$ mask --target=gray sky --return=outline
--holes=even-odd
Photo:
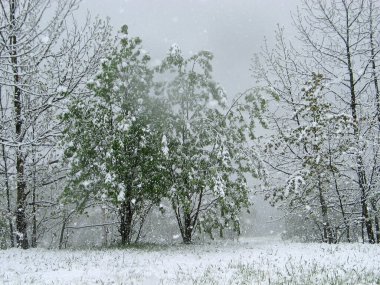
[[[88,10],[93,16],[98,14],[102,17],[109,17],[116,31],[124,24],[128,24],[131,35],[142,37],[144,47],[151,55],[154,60],[162,59],[171,45],[175,43],[179,45],[185,56],[200,50],[208,50],[214,53],[214,77],[226,90],[230,98],[237,93],[245,90],[254,84],[249,70],[253,54],[259,51],[265,36],[270,40],[273,38],[277,23],[291,29],[290,9],[294,11],[299,0],[83,0],[80,11]]]

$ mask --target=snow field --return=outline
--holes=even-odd
[[[342,244],[334,245],[289,243],[268,239],[242,239],[237,242],[230,241],[205,244],[161,246],[145,246],[140,248],[118,249],[84,250],[57,250],[35,249],[29,250],[11,249],[0,252],[0,284],[187,284],[380,284],[380,249],[379,245],[359,244]]]

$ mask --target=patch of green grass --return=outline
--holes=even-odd
[[[146,243],[132,243],[128,245],[116,244],[113,245],[100,247],[100,249],[108,249],[127,250],[138,250],[146,252],[149,252],[164,251],[174,247],[172,246],[174,245],[166,244]]]
[[[343,270],[325,268],[315,263],[306,265],[289,263],[286,272],[279,270],[279,268],[265,268],[262,263],[249,264],[243,263],[231,263],[226,267],[222,268],[213,265],[208,267],[195,278],[191,272],[178,271],[174,284],[224,284],[228,285],[259,284],[284,285],[301,285],[305,284],[314,285],[324,284],[339,285],[350,285],[363,284],[373,285],[380,284],[380,278],[378,274],[363,271],[360,273],[353,271],[348,272]]]

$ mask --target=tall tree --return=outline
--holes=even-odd
[[[278,32],[276,46],[271,52],[268,48],[264,60],[265,64],[258,64],[256,76],[269,92],[279,97],[281,104],[276,116],[269,120],[276,123],[287,117],[292,124],[301,126],[303,122],[297,111],[302,105],[302,84],[310,79],[313,73],[324,74],[324,100],[330,104],[330,113],[341,114],[349,118],[351,131],[346,134],[346,143],[349,150],[341,151],[342,160],[334,166],[340,172],[331,171],[329,175],[336,191],[332,210],[341,212],[345,230],[349,241],[349,224],[355,227],[359,219],[363,226],[363,241],[365,231],[369,242],[373,244],[376,240],[375,231],[378,226],[377,212],[378,204],[377,196],[379,176],[377,165],[379,150],[378,106],[377,83],[377,55],[380,45],[373,39],[378,32],[379,20],[376,2],[370,0],[352,1],[341,1],[305,0],[294,18],[300,42],[292,45],[287,43],[282,30]],[[338,144],[333,138],[329,138],[332,144]],[[360,206],[360,218],[356,213]],[[329,144],[323,147],[328,150]],[[277,170],[269,164],[270,168]],[[297,49],[297,45],[303,47]]]
[[[88,17],[81,28],[71,18],[80,1],[76,0],[65,1],[35,0],[12,0],[0,2],[0,56],[1,68],[0,77],[2,113],[1,143],[3,152],[2,156],[5,182],[15,176],[15,195],[9,194],[8,200],[15,198],[16,229],[15,233],[17,246],[24,248],[29,248],[28,231],[28,202],[30,198],[33,170],[37,164],[47,165],[53,148],[61,131],[59,122],[54,116],[60,113],[68,94],[81,93],[80,89],[88,76],[97,71],[99,59],[103,57],[108,47],[109,28],[107,24],[97,19],[92,25]],[[35,195],[33,195],[33,208],[36,204]],[[50,181],[45,181],[39,186],[46,185]]]
[[[292,116],[297,116],[299,123],[291,123],[285,120],[276,122],[276,132],[270,136],[270,142],[265,145],[265,160],[276,170],[271,175],[271,186],[267,191],[267,196],[273,204],[283,203],[291,215],[300,215],[309,217],[319,230],[317,238],[325,242],[333,243],[338,240],[339,231],[344,230],[349,236],[349,226],[346,219],[346,210],[345,206],[348,202],[341,193],[338,178],[342,175],[339,166],[344,160],[343,153],[349,151],[351,143],[346,139],[352,125],[349,117],[343,114],[333,114],[330,103],[324,99],[325,93],[323,76],[314,74],[312,80],[306,83],[306,87],[302,91],[301,100],[294,106],[295,112]],[[340,210],[344,220],[342,227],[335,217]],[[286,179],[281,175],[274,175],[280,171],[286,175]],[[339,207],[335,207],[339,200]]]
[[[243,125],[239,125],[238,121],[242,119],[241,114],[233,108],[227,108],[226,96],[223,90],[212,78],[212,70],[211,61],[213,56],[210,52],[202,51],[187,59],[183,57],[178,45],[173,45],[170,50],[160,69],[170,78],[165,87],[165,97],[170,108],[170,116],[167,120],[163,151],[166,157],[166,168],[169,175],[169,191],[168,195],[175,215],[183,242],[190,243],[196,230],[204,231],[212,236],[215,229],[222,235],[225,228],[240,232],[239,214],[241,209],[249,206],[249,191],[245,175],[252,167],[251,156],[244,153],[247,134]]]
[[[153,72],[149,67],[150,57],[141,49],[141,40],[137,38],[128,38],[128,26],[123,26],[119,35],[114,44],[115,48],[111,54],[103,61],[101,70],[94,80],[88,84],[91,94],[87,97],[79,97],[70,104],[69,111],[63,116],[66,124],[65,133],[65,141],[70,144],[65,153],[71,167],[71,175],[70,182],[65,194],[67,199],[76,201],[79,209],[83,208],[94,201],[102,205],[110,205],[117,213],[119,230],[121,237],[121,243],[125,245],[138,240],[146,217],[153,205],[160,201],[165,177],[163,171],[161,146],[163,135],[163,121],[166,117],[165,104],[159,100],[153,91]]]

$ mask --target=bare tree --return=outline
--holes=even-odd
[[[92,25],[88,16],[81,28],[73,19],[73,14],[79,4],[79,0],[59,1],[41,0],[12,0],[0,2],[0,60],[1,64],[0,73],[0,86],[2,86],[2,96],[3,126],[0,136],[4,161],[14,161],[14,167],[10,168],[8,162],[7,176],[15,176],[15,192],[16,236],[17,246],[24,248],[29,248],[28,233],[28,200],[33,192],[32,198],[33,212],[36,213],[36,203],[37,191],[54,179],[53,176],[43,181],[37,176],[36,169],[44,165],[48,165],[61,132],[60,122],[57,118],[70,95],[80,94],[84,92],[83,86],[89,76],[95,73],[101,59],[104,55],[108,48],[109,28],[107,23],[96,19]],[[36,216],[34,215],[33,245],[36,245]]]
[[[378,211],[378,194],[379,172],[378,168],[379,142],[379,111],[378,62],[379,44],[377,40],[379,33],[379,17],[378,4],[371,0],[330,0],[303,0],[303,5],[298,10],[293,19],[298,31],[296,47],[286,41],[281,30],[278,34],[275,48],[271,51],[267,49],[263,64],[256,65],[256,77],[265,89],[279,100],[271,106],[277,106],[276,115],[269,119],[276,124],[278,133],[286,129],[288,122],[292,122],[293,126],[301,126],[305,123],[300,117],[299,111],[305,102],[300,98],[301,86],[311,78],[313,73],[323,74],[323,99],[330,107],[331,116],[343,115],[347,118],[346,124],[351,130],[344,136],[344,142],[338,156],[332,150],[341,143],[326,129],[325,135],[329,138],[322,147],[327,151],[325,157],[331,161],[328,165],[331,189],[327,191],[328,205],[332,212],[340,213],[339,221],[333,215],[337,229],[344,227],[347,240],[351,240],[352,229],[358,222],[362,224],[362,239],[366,239],[371,243],[379,242],[379,234],[375,235],[379,228]],[[271,169],[278,173],[285,169],[283,162],[279,160],[275,163],[267,161]],[[301,150],[293,150],[289,144],[287,148],[288,153],[293,151],[292,157],[300,156]],[[307,155],[311,150],[303,146],[302,152]],[[289,121],[283,121],[286,117]]]

